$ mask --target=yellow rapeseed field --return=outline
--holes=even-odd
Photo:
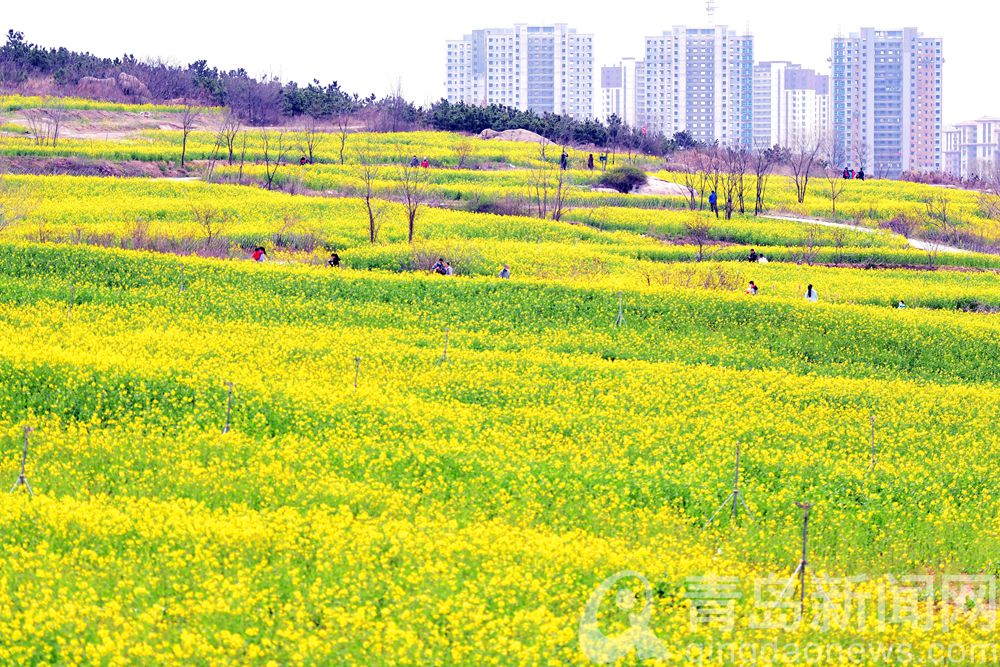
[[[996,599],[1000,433],[1000,262],[993,255],[922,253],[892,235],[818,229],[804,249],[800,222],[739,219],[720,224],[707,256],[682,233],[695,213],[588,199],[587,174],[572,174],[580,198],[562,220],[479,212],[432,201],[421,209],[411,245],[402,203],[383,201],[379,240],[371,244],[363,199],[269,192],[249,185],[61,176],[2,176],[0,196],[30,202],[0,235],[0,482],[16,483],[27,437],[26,488],[0,496],[0,663],[15,665],[366,665],[811,664],[899,664],[960,658],[949,664],[997,664]],[[477,146],[521,159],[494,179],[484,170],[454,170],[436,177],[441,188],[523,196],[536,165],[528,147]],[[450,155],[457,136],[416,133],[384,140],[387,197],[399,173],[391,153],[405,140]],[[792,574],[801,558],[804,501],[811,502],[805,604]],[[740,447],[739,512],[721,504],[732,491],[736,446]],[[355,179],[356,165],[315,171],[315,178]],[[740,261],[752,246],[773,258],[767,265]],[[439,256],[454,264],[454,277],[429,272]],[[267,248],[270,262],[248,260],[257,245]]]

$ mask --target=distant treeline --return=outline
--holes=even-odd
[[[63,48],[48,48],[25,41],[23,33],[10,30],[0,52],[0,89],[14,89],[31,79],[50,78],[61,91],[87,97],[98,96],[123,101],[163,103],[181,100],[199,104],[229,107],[246,122],[256,125],[276,123],[284,116],[312,115],[320,118],[389,104],[386,100],[379,101],[372,95],[364,98],[341,90],[337,82],[324,85],[317,80],[303,87],[294,82],[283,83],[275,78],[250,76],[243,68],[225,71],[209,66],[205,60],[199,60],[183,67],[160,61],[141,61],[129,54],[116,58],[107,58]],[[137,78],[141,86],[117,85],[122,74]]]
[[[686,132],[669,137],[626,126],[615,116],[607,124],[594,120],[579,121],[563,115],[523,111],[499,105],[480,106],[441,100],[424,109],[415,106],[398,91],[379,99],[373,94],[363,97],[342,90],[337,82],[322,84],[317,79],[305,86],[271,77],[252,78],[243,68],[223,72],[201,59],[182,67],[161,61],[141,61],[128,54],[118,58],[107,58],[62,48],[47,48],[26,41],[22,32],[8,30],[6,42],[0,49],[0,90],[13,90],[33,79],[50,79],[59,90],[52,91],[126,102],[178,103],[178,101],[227,107],[243,121],[252,125],[278,124],[285,117],[310,116],[321,120],[349,114],[363,117],[369,130],[394,131],[427,127],[439,130],[478,133],[484,130],[526,129],[556,142],[588,144],[629,152],[660,155],[697,146]]]
[[[650,155],[666,155],[675,151],[697,147],[698,143],[685,132],[680,132],[671,137],[627,126],[616,116],[612,116],[606,124],[596,120],[577,120],[563,115],[525,111],[499,105],[479,106],[442,100],[433,104],[425,113],[426,123],[434,129],[478,133],[486,129],[501,131],[512,129],[522,129],[529,130],[556,142],[594,145],[604,147],[611,147],[617,150]]]

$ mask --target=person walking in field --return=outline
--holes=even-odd
[[[498,274],[501,279],[510,279],[510,272],[509,265],[506,263]]]
[[[719,218],[718,199],[717,193],[714,189],[709,196],[709,201],[711,212],[715,213],[716,217]]]
[[[564,149],[560,158],[560,168],[564,171],[568,169],[568,154]]]
[[[818,294],[814,288],[812,284],[809,284],[806,292],[805,297],[808,301],[813,302],[818,302]]]
[[[588,155],[588,163],[587,161],[588,170],[593,171],[595,166],[594,161],[594,157],[592,153]]]
[[[754,296],[758,294],[758,287],[755,282],[751,280],[747,289],[746,294]]]

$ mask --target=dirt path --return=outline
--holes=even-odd
[[[834,222],[826,220],[801,217],[768,214],[764,216],[771,219],[802,223],[845,229],[864,233],[879,234],[888,233],[883,230],[878,230],[861,226]],[[909,245],[914,248],[930,252],[948,252],[966,254],[967,250],[935,242],[917,239],[905,238]]]

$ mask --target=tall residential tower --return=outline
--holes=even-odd
[[[833,38],[831,64],[831,108],[834,146],[846,163],[880,176],[895,177],[906,171],[940,171],[942,167],[941,125],[942,113],[942,39],[925,37],[914,28],[899,30],[880,30],[864,27],[859,33]]]
[[[753,145],[753,38],[749,35],[739,35],[723,26],[706,28],[675,27],[659,36],[646,38],[645,119],[650,130],[662,132],[668,136],[686,129],[696,140],[708,142],[718,141],[723,145]]]
[[[448,101],[475,104],[498,104],[525,110],[563,114],[579,119],[592,118],[594,113],[593,62],[593,36],[579,33],[563,24],[536,26],[518,24],[511,28],[475,30],[462,39],[448,42],[446,90]]]

